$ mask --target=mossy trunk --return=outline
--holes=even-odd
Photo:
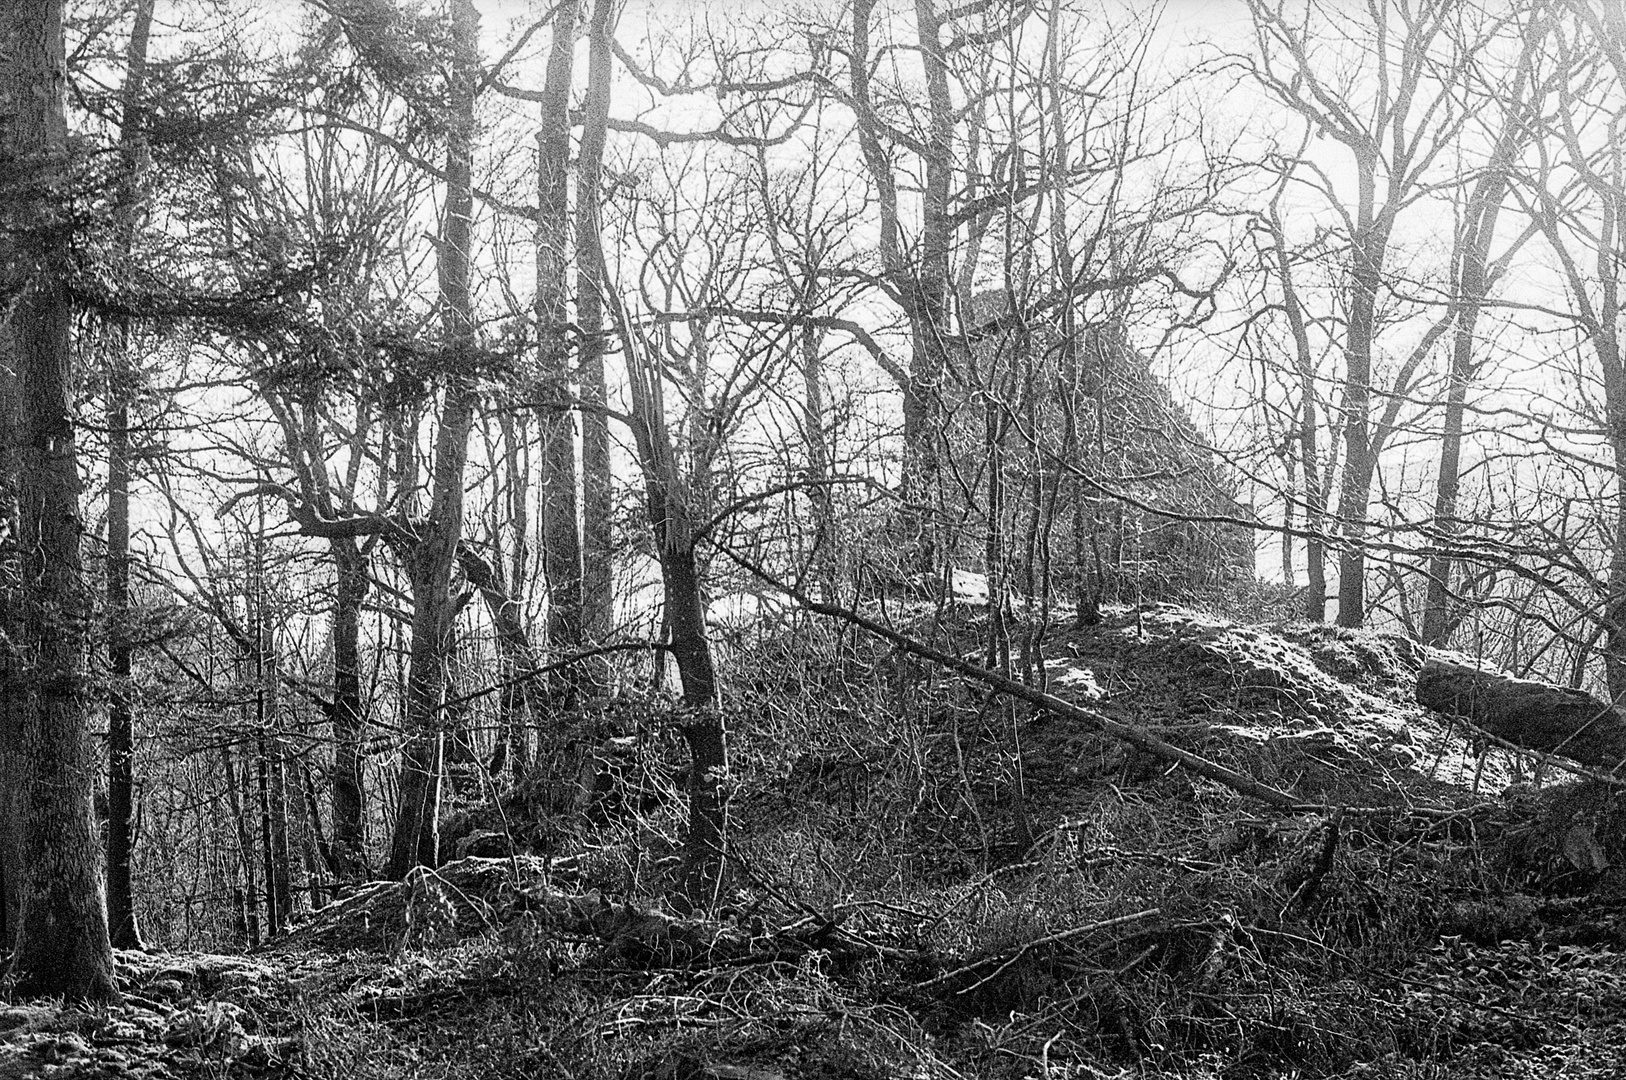
[[[88,730],[93,701],[86,673],[88,602],[82,574],[79,464],[73,416],[66,237],[53,205],[42,198],[7,206],[30,277],[10,312],[11,341],[21,417],[16,441],[21,619],[20,651],[27,670],[19,741],[13,763],[21,792],[23,853],[18,925],[11,967],[18,996],[59,996],[79,1000],[117,1000],[105,902],[102,853],[91,803],[97,765]],[[50,193],[59,186],[66,155],[65,67],[62,0],[15,0],[5,18],[7,96],[14,111],[4,150],[33,190]]]

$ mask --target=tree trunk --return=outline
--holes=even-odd
[[[1617,277],[1623,236],[1626,232],[1626,155],[1617,144],[1609,147],[1610,179],[1616,194],[1604,202],[1596,235],[1596,261],[1593,269],[1600,287],[1596,306],[1589,305],[1588,330],[1604,387],[1606,435],[1610,446],[1615,485],[1611,547],[1602,616],[1606,684],[1613,702],[1626,701],[1626,354],[1619,332],[1622,311]]]
[[[1344,471],[1338,507],[1348,544],[1339,556],[1339,599],[1337,625],[1356,629],[1364,624],[1366,603],[1364,558],[1371,488],[1376,468],[1371,439],[1372,351],[1377,331],[1376,308],[1391,221],[1390,208],[1375,210],[1377,154],[1375,147],[1364,147],[1357,155],[1359,185],[1357,227],[1353,243],[1342,410],[1344,414]]]
[[[68,305],[58,285],[40,282],[15,310],[25,423],[20,490],[25,608],[23,647],[29,666],[21,749],[25,783],[25,875],[16,962],[20,993],[114,998],[99,843],[92,813],[92,771],[88,724],[92,703],[85,668],[87,602],[82,580],[77,461],[68,385]]]
[[[38,197],[8,206],[31,277],[9,314],[22,423],[17,446],[22,634],[17,644],[29,669],[17,758],[23,790],[23,874],[18,931],[10,968],[18,995],[117,1000],[104,894],[103,859],[92,808],[94,760],[88,729],[92,703],[85,670],[88,606],[82,577],[80,494],[69,345],[70,311],[65,285],[67,232],[52,205]],[[65,66],[61,0],[16,0],[6,17],[7,96],[14,111],[3,151],[35,192],[54,193],[60,188],[66,151]]]
[[[21,888],[24,876],[23,792],[25,779],[20,754],[23,726],[23,702],[26,691],[26,671],[15,649],[0,649],[0,956],[10,956],[19,924]],[[16,501],[18,418],[13,339],[9,322],[0,319],[0,437],[0,511],[9,539],[0,540],[0,555],[6,579],[0,585],[0,630],[10,642],[22,640],[20,591],[16,588],[18,509]]]
[[[692,543],[662,544],[661,561],[670,649],[676,661],[683,692],[684,716],[682,730],[691,752],[689,833],[685,861],[685,893],[691,902],[704,909],[715,902],[720,886],[728,836],[727,777],[729,765],[726,731],[716,700],[716,679],[707,632],[697,561]]]
[[[477,396],[472,350],[474,331],[469,275],[473,203],[471,170],[475,88],[478,71],[478,14],[471,0],[451,0],[455,60],[451,89],[452,125],[449,137],[445,210],[439,254],[440,295],[446,364],[445,399],[436,438],[429,518],[421,524],[408,566],[413,593],[412,631],[399,811],[385,875],[398,880],[416,865],[436,865],[439,855],[439,816],[446,732],[445,702],[449,661],[454,647],[456,610],[451,592],[451,576],[462,529],[464,476]]]
[[[1293,340],[1295,368],[1300,395],[1295,436],[1299,455],[1298,468],[1303,477],[1307,567],[1305,618],[1316,622],[1326,621],[1326,547],[1319,534],[1325,526],[1327,499],[1318,444],[1319,421],[1316,399],[1316,371],[1305,312],[1300,300],[1277,203],[1273,200],[1266,222],[1273,242],[1273,253],[1282,291],[1283,308]],[[1291,538],[1284,533],[1284,576],[1291,573]],[[1289,506],[1287,517],[1290,525],[1291,510]]]
[[[134,776],[133,649],[128,636],[130,617],[130,401],[134,388],[128,353],[128,331],[122,320],[115,323],[109,351],[108,394],[108,517],[105,589],[109,670],[107,884],[110,931],[113,945],[122,949],[143,947],[135,914],[132,873],[135,804]],[[142,98],[154,0],[139,0],[128,49],[120,141],[125,176],[117,210],[117,244],[126,257],[133,243],[139,174],[144,143]]]
[[[1436,483],[1436,498],[1433,516],[1435,543],[1430,558],[1421,633],[1422,644],[1439,647],[1446,646],[1451,630],[1450,606],[1453,560],[1444,547],[1459,528],[1456,518],[1460,478],[1459,473],[1467,390],[1475,369],[1474,354],[1476,321],[1488,289],[1486,277],[1486,249],[1492,236],[1505,178],[1498,178],[1493,192],[1484,195],[1496,201],[1482,211],[1485,216],[1466,230],[1463,242],[1468,249],[1460,253],[1459,309],[1454,334],[1449,384]],[[1494,174],[1487,174],[1481,180],[1472,203],[1481,203],[1481,193]]]
[[[930,0],[916,1],[917,28],[930,105],[930,132],[923,151],[925,174],[918,265],[906,261],[899,219],[898,185],[891,159],[879,138],[882,127],[872,94],[870,29],[875,0],[854,0],[849,55],[849,94],[866,169],[875,185],[879,215],[878,244],[883,271],[890,280],[910,326],[911,356],[908,377],[902,381],[903,427],[902,523],[905,532],[903,557],[907,571],[932,577],[939,567],[931,505],[937,479],[936,443],[940,410],[939,384],[946,362],[942,335],[947,334],[947,296],[952,283],[948,268],[950,230],[947,212],[951,178],[953,116],[941,39],[941,22]]]
[[[691,750],[689,835],[686,854],[684,892],[690,902],[704,908],[715,900],[721,887],[728,834],[727,782],[729,769],[726,725],[717,704],[716,676],[707,633],[699,567],[696,552],[697,508],[689,479],[682,472],[665,419],[661,365],[636,342],[624,318],[617,319],[627,360],[628,387],[634,439],[645,484],[646,505],[663,576],[663,618],[668,634],[668,647],[677,664],[682,687],[682,730]]]
[[[1433,517],[1434,543],[1430,558],[1421,633],[1422,643],[1440,648],[1447,644],[1452,626],[1450,607],[1453,560],[1445,548],[1458,529],[1457,513],[1461,448],[1468,386],[1475,374],[1475,334],[1478,318],[1491,288],[1489,255],[1514,156],[1531,136],[1520,112],[1508,112],[1488,168],[1476,182],[1469,199],[1455,257],[1457,311]],[[1528,36],[1509,101],[1525,103],[1530,61],[1535,42]]]
[[[292,914],[293,894],[293,865],[289,833],[287,751],[281,732],[277,688],[276,657],[268,652],[267,680],[264,691],[267,707],[270,732],[263,747],[269,754],[271,813],[270,819],[272,852],[275,874],[272,880],[280,920],[274,929],[279,933],[286,928]]]
[[[107,896],[112,944],[120,948],[142,948],[134,910],[132,871],[134,840],[134,717],[132,705],[133,649],[129,640],[130,605],[129,498],[130,494],[129,409],[122,393],[111,386],[108,422],[108,511],[106,571],[107,631],[109,662],[108,711],[108,753]],[[120,371],[111,372],[110,383],[123,382]],[[113,347],[116,356],[122,352],[122,339]]]
[[[22,785],[23,777],[17,756],[22,734],[20,712],[15,703],[21,701],[20,680],[11,663],[6,663],[7,670],[0,678],[0,692],[6,696],[0,703],[0,954],[9,956],[14,945],[20,914],[20,896],[23,877]]]
[[[266,737],[262,733],[256,740],[255,782],[260,824],[260,851],[262,862],[262,878],[265,884],[265,907],[267,914],[267,936],[274,936],[281,931],[286,913],[280,905],[282,890],[278,887],[279,875],[276,860],[276,846],[273,835],[270,766]],[[263,710],[263,689],[257,697],[257,711]]]
[[[587,641],[601,643],[609,638],[613,619],[613,551],[611,465],[604,358],[608,344],[600,192],[611,87],[612,41],[618,3],[614,0],[595,0],[589,30],[589,66],[587,95],[583,103],[583,129],[579,147],[576,190],[577,318],[581,343],[578,375],[582,405],[582,631]],[[603,671],[594,673],[594,681],[603,682]]]
[[[1082,441],[1079,414],[1083,396],[1079,355],[1080,342],[1077,305],[1069,299],[1060,310],[1059,379],[1055,395],[1062,416],[1061,451],[1064,461],[1080,462]],[[1075,607],[1075,624],[1079,629],[1099,623],[1100,590],[1092,590],[1086,566],[1086,535],[1090,526],[1083,480],[1076,476],[1064,481],[1059,474],[1056,480],[1057,500],[1064,482],[1069,496],[1072,597]],[[1052,33],[1047,43],[1047,73],[1051,94],[1051,123],[1056,151],[1049,165],[1052,183],[1070,172],[1072,150],[1063,108],[1062,75],[1056,38]],[[1066,203],[1058,184],[1050,214],[1050,244],[1057,292],[1069,290],[1075,276],[1075,261]]]
[[[1604,641],[1603,655],[1606,682],[1612,701],[1626,701],[1626,355],[1615,329],[1621,313],[1613,288],[1606,288],[1590,335],[1604,387],[1606,433],[1610,446],[1615,485],[1610,556],[1601,616]],[[1607,269],[1613,261],[1612,245],[1618,223],[1611,214],[1606,216],[1599,249],[1599,269]]]
[[[1341,535],[1337,622],[1344,627],[1360,627],[1366,618],[1365,548],[1369,538],[1371,492],[1384,443],[1393,431],[1417,368],[1439,330],[1432,330],[1399,368],[1374,426],[1374,356],[1384,316],[1379,311],[1388,247],[1399,213],[1414,206],[1427,176],[1454,143],[1459,110],[1452,81],[1433,77],[1454,39],[1450,5],[1430,3],[1413,11],[1384,2],[1371,5],[1369,20],[1340,20],[1334,7],[1313,6],[1294,15],[1268,0],[1247,0],[1255,36],[1254,70],[1261,88],[1304,121],[1304,137],[1297,155],[1278,155],[1280,195],[1321,152],[1310,153],[1311,143],[1325,136],[1352,154],[1356,193],[1352,207],[1333,186],[1310,182],[1327,197],[1342,228],[1338,233],[1343,310],[1340,323],[1345,367],[1337,409],[1345,444],[1335,526]],[[1315,57],[1333,40],[1370,64],[1352,84],[1329,82]],[[1331,480],[1327,473],[1306,464],[1305,481]],[[1308,531],[1320,531],[1313,506],[1306,506]],[[1273,222],[1279,258],[1286,259],[1280,225]],[[1314,398],[1306,384],[1304,401]]]
[[[1280,561],[1283,587],[1290,592],[1296,588],[1296,569],[1294,559],[1294,531],[1298,498],[1297,483],[1298,461],[1289,448],[1282,454],[1285,476],[1286,495],[1283,501],[1283,529],[1280,539]]]
[[[810,483],[807,493],[812,509],[812,576],[818,584],[821,599],[831,603],[837,600],[837,543],[834,492],[830,483],[833,457],[825,427],[825,413],[823,389],[822,334],[812,325],[803,325],[799,333],[799,346],[804,393],[802,425],[808,453],[807,478]],[[816,281],[809,276],[803,305],[811,312]]]
[[[530,575],[529,513],[528,494],[530,471],[527,450],[531,441],[526,417],[505,413],[499,417],[506,512],[506,524],[514,540],[506,571],[506,585],[500,556],[492,565],[474,556],[484,569],[489,589],[471,576],[469,557],[474,554],[467,544],[460,546],[459,557],[466,579],[484,595],[498,637],[498,674],[504,686],[499,695],[497,738],[486,767],[494,781],[510,770],[517,781],[527,776],[535,765],[531,749],[530,732],[535,718],[542,716],[537,690],[525,676],[532,668],[536,654],[532,651],[522,609],[514,595]],[[504,645],[515,632],[526,648],[521,653]],[[503,522],[493,520],[492,536],[499,535]]]
[[[545,404],[541,411],[543,569],[549,596],[548,643],[553,654],[568,653],[581,647],[583,631],[583,564],[578,518],[575,415],[569,364],[567,267],[570,226],[569,204],[570,104],[573,58],[578,25],[578,5],[572,0],[557,6],[540,110],[536,309],[539,341],[539,359]],[[576,671],[560,667],[548,679],[555,723],[577,708]],[[597,200],[597,183],[578,197]]]
[[[1304,365],[1300,371],[1303,402],[1300,420],[1299,443],[1305,494],[1305,513],[1307,572],[1305,617],[1312,622],[1326,622],[1328,592],[1327,573],[1328,551],[1323,535],[1327,525],[1327,512],[1331,477],[1337,461],[1336,444],[1329,447],[1326,461],[1322,460],[1318,447],[1318,421],[1315,400],[1315,374],[1312,366]]]
[[[1575,125],[1565,120],[1538,129],[1538,136],[1561,139],[1568,161],[1549,163],[1519,189],[1534,197],[1534,221],[1557,254],[1576,324],[1582,329],[1598,363],[1597,377],[1605,390],[1601,435],[1608,441],[1614,482],[1609,567],[1598,598],[1601,610],[1592,616],[1605,643],[1603,653],[1608,689],[1614,701],[1626,700],[1626,357],[1619,329],[1623,313],[1620,292],[1620,268],[1626,224],[1626,153],[1616,139],[1595,147],[1581,145]],[[1558,169],[1576,169],[1582,181],[1573,190],[1592,191],[1598,198],[1591,214],[1572,205],[1570,188],[1555,180]],[[1558,116],[1567,118],[1588,109],[1565,83],[1559,82]],[[1626,60],[1616,49],[1608,53],[1617,78],[1626,77]],[[1577,682],[1583,677],[1588,640],[1576,661]],[[1529,112],[1528,102],[1520,107],[1522,116],[1543,115]],[[1578,240],[1586,245],[1577,253],[1569,247]]]
[[[458,559],[465,579],[481,594],[491,621],[502,672],[509,684],[502,692],[505,731],[499,734],[499,742],[490,771],[494,777],[502,771],[498,757],[524,757],[522,730],[528,717],[541,714],[538,696],[537,655],[520,615],[519,604],[504,588],[494,568],[476,552],[465,545],[459,548]],[[545,760],[538,764],[543,769],[550,769],[550,762]],[[516,761],[516,772],[524,771]],[[555,776],[563,776],[564,772],[556,770]]]
[[[322,874],[324,869],[331,874],[337,861],[333,854],[331,842],[324,835],[315,779],[308,759],[302,759],[297,766],[302,804],[308,827],[302,834],[302,849],[307,875],[308,892],[313,913],[325,906],[325,885]]]
[[[365,876],[365,774],[363,750],[367,710],[361,684],[360,621],[368,585],[367,559],[353,538],[335,538],[330,545],[336,571],[336,598],[332,624],[334,663],[334,695],[331,709],[334,743],[334,763],[330,781],[332,824],[332,870],[338,879],[349,882]]]
[[[944,553],[938,550],[936,505],[939,470],[938,442],[942,425],[941,383],[948,368],[945,342],[949,333],[948,298],[952,283],[949,260],[952,231],[948,214],[953,174],[953,137],[955,109],[948,85],[941,21],[932,0],[915,0],[916,21],[929,105],[929,133],[923,153],[925,171],[918,267],[905,286],[911,325],[911,355],[908,384],[904,390],[903,416],[904,422],[903,490],[909,531],[911,570],[930,578],[940,571]]]
[[[244,764],[241,780],[229,746],[222,744],[221,755],[228,804],[234,820],[243,885],[240,891],[243,899],[240,905],[242,916],[243,944],[250,948],[259,945],[260,929],[252,832],[244,803],[247,785],[247,763]]]

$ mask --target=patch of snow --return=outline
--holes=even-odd
[[[986,606],[990,599],[989,583],[986,575],[970,571],[956,570],[952,574],[952,595],[957,600],[975,606]]]
[[[1106,698],[1106,693],[1097,680],[1092,668],[1081,666],[1066,666],[1051,677],[1052,685],[1067,691],[1069,696],[1084,700],[1097,701]]]

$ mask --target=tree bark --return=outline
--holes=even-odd
[[[67,149],[65,106],[66,75],[61,0],[16,0],[7,16],[8,90],[14,112],[5,153],[34,190],[11,209],[32,274],[9,316],[22,419],[18,448],[19,539],[23,625],[19,646],[29,670],[17,764],[21,766],[24,859],[18,931],[10,968],[20,996],[57,995],[73,999],[117,1000],[104,894],[103,859],[92,809],[94,758],[87,729],[92,707],[85,666],[88,607],[82,572],[80,494],[69,345],[70,313],[65,281],[68,231],[49,200],[61,180]]]
[[[574,48],[578,29],[578,4],[572,0],[557,6],[540,110],[536,310],[544,401],[539,420],[541,425],[543,569],[549,596],[548,643],[554,655],[568,654],[581,648],[583,631],[583,562],[578,518],[576,440],[568,331],[569,202],[570,102]],[[554,723],[577,707],[576,669],[560,668],[549,679],[550,700],[555,714]],[[597,182],[579,197],[597,200]]]
[[[1352,261],[1345,354],[1346,369],[1342,403],[1344,419],[1344,474],[1337,507],[1349,543],[1340,554],[1337,625],[1356,629],[1364,624],[1366,610],[1365,551],[1371,491],[1376,465],[1371,438],[1372,352],[1377,332],[1376,308],[1392,220],[1392,205],[1377,207],[1377,152],[1375,144],[1356,148],[1358,188],[1355,234],[1352,238]]]
[[[802,424],[807,450],[807,478],[810,483],[807,493],[812,507],[812,534],[809,540],[812,552],[812,575],[819,585],[821,599],[833,602],[837,597],[837,527],[833,489],[831,483],[833,455],[825,428],[826,419],[823,389],[822,332],[810,325],[803,325],[798,334],[801,373],[804,390]],[[811,311],[817,282],[810,274],[805,284],[804,306]]]
[[[1588,766],[1612,770],[1626,761],[1626,714],[1586,692],[1431,658],[1419,673],[1416,700],[1426,707],[1467,719],[1488,733],[1531,750],[1555,754]]]
[[[274,892],[276,917],[272,931],[279,934],[287,925],[292,913],[293,892],[292,881],[293,868],[288,828],[287,753],[282,727],[279,686],[279,661],[271,628],[268,622],[263,624],[258,634],[260,657],[260,681],[259,694],[262,705],[262,758],[268,771],[270,786],[269,790],[270,868],[274,872],[267,881]]]
[[[541,715],[536,673],[538,655],[520,615],[518,602],[504,588],[493,566],[466,545],[459,548],[458,558],[465,580],[480,593],[490,618],[505,681],[509,683],[502,692],[502,708],[508,730],[502,732],[496,754],[504,758],[523,756],[523,736],[516,728],[523,726],[527,717]],[[494,777],[502,772],[499,759],[489,770]],[[516,761],[516,773],[524,771]],[[550,764],[544,760],[540,767],[547,768]]]
[[[446,366],[445,398],[436,437],[429,517],[421,525],[408,562],[413,604],[406,715],[407,742],[401,767],[400,806],[385,876],[400,880],[412,867],[439,862],[439,814],[447,732],[444,707],[455,634],[455,607],[451,591],[451,576],[462,529],[464,482],[468,443],[477,401],[477,381],[472,367],[474,331],[470,283],[473,198],[471,177],[475,87],[478,71],[478,13],[471,0],[451,0],[454,56],[445,205],[439,256],[440,295]]]
[[[107,887],[111,942],[118,948],[143,947],[135,914],[132,870],[135,799],[134,773],[133,648],[128,635],[130,619],[130,401],[134,388],[128,353],[128,329],[122,320],[113,325],[108,378],[108,514],[105,588],[109,669]],[[127,258],[134,239],[136,205],[144,142],[142,99],[154,0],[139,0],[128,48],[119,141],[125,174],[119,200],[116,243]]]
[[[262,734],[256,739],[255,786],[260,823],[260,851],[262,862],[262,875],[265,885],[265,907],[267,914],[267,935],[274,936],[281,931],[287,913],[281,905],[282,890],[278,887],[280,878],[272,819],[273,803],[271,792],[270,763],[266,737]],[[263,711],[263,688],[257,693],[257,711]]]
[[[529,527],[530,432],[526,417],[505,413],[498,417],[507,521],[492,520],[492,536],[499,536],[505,523],[514,541],[504,569],[500,550],[490,564],[475,556],[486,573],[485,585],[470,575],[469,557],[475,554],[467,543],[460,546],[459,555],[465,578],[484,595],[497,637],[500,681],[505,684],[498,701],[498,733],[486,770],[494,780],[511,770],[514,779],[523,780],[537,763],[531,751],[531,730],[535,719],[543,715],[539,696],[529,680],[516,682],[538,654],[532,650],[521,606],[514,594],[531,574]],[[506,646],[516,634],[525,647],[521,652]]]
[[[1454,562],[1443,546],[1458,531],[1457,512],[1460,464],[1467,391],[1475,370],[1475,333],[1478,317],[1488,291],[1486,270],[1487,252],[1506,182],[1505,174],[1490,172],[1481,177],[1470,204],[1470,221],[1463,234],[1457,299],[1461,306],[1456,318],[1433,515],[1435,546],[1430,557],[1420,638],[1424,645],[1443,647],[1448,643],[1452,622],[1449,602]]]
[[[729,763],[726,728],[716,700],[716,677],[707,633],[697,560],[693,543],[662,543],[661,558],[669,646],[678,666],[684,709],[682,731],[691,753],[689,832],[685,860],[685,893],[691,902],[705,909],[717,900],[728,838],[727,784]],[[657,505],[667,506],[666,527],[675,526],[666,500],[651,500],[651,514],[658,513]]]
[[[366,721],[366,708],[361,683],[360,626],[363,605],[368,587],[367,558],[353,538],[335,538],[329,543],[336,571],[336,597],[332,625],[334,664],[334,694],[331,711],[334,740],[334,763],[330,781],[332,824],[332,871],[341,881],[357,880],[365,875],[365,766],[362,746]]]
[[[253,836],[244,802],[247,796],[248,765],[245,760],[240,779],[230,746],[223,744],[220,749],[228,805],[232,814],[236,835],[243,885],[239,892],[242,898],[239,908],[241,917],[242,943],[250,949],[260,943],[260,928]]]
[[[928,137],[924,155],[924,184],[918,266],[906,284],[912,336],[909,381],[904,393],[904,435],[903,490],[911,535],[911,570],[930,579],[941,569],[935,503],[940,465],[938,449],[942,420],[941,383],[948,368],[945,342],[949,333],[948,300],[952,282],[949,257],[952,234],[948,212],[953,176],[953,139],[955,108],[949,89],[941,19],[932,0],[915,0],[917,31],[925,75],[929,113]]]
[[[23,790],[25,781],[20,754],[23,725],[23,705],[27,682],[21,657],[15,648],[0,648],[0,956],[9,956],[14,945],[20,918],[21,889],[24,876]],[[10,642],[22,641],[21,593],[16,586],[18,552],[15,539],[19,527],[16,495],[18,434],[21,430],[17,404],[14,340],[9,321],[0,320],[0,437],[0,510],[8,537],[0,541],[0,555],[7,578],[0,586],[0,630]]]
[[[613,617],[613,549],[611,465],[604,358],[608,343],[600,192],[611,89],[612,41],[618,5],[616,0],[595,0],[589,28],[588,93],[583,103],[583,128],[578,153],[576,190],[577,318],[581,341],[578,376],[582,405],[582,631],[587,642],[603,643],[611,633]],[[600,670],[591,677],[601,684],[605,674]]]
[[[130,492],[129,411],[126,400],[115,400],[108,413],[108,531],[106,566],[107,630],[109,662],[108,711],[108,812],[107,839],[108,905],[112,943],[119,948],[142,948],[135,912],[132,873],[135,797],[134,772],[133,649],[129,641],[130,600],[129,503]]]

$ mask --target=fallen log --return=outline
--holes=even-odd
[[[1419,673],[1415,700],[1427,708],[1466,719],[1485,732],[1522,748],[1560,756],[1581,764],[1613,771],[1626,762],[1626,713],[1584,691],[1516,677],[1446,660],[1429,659]]]

